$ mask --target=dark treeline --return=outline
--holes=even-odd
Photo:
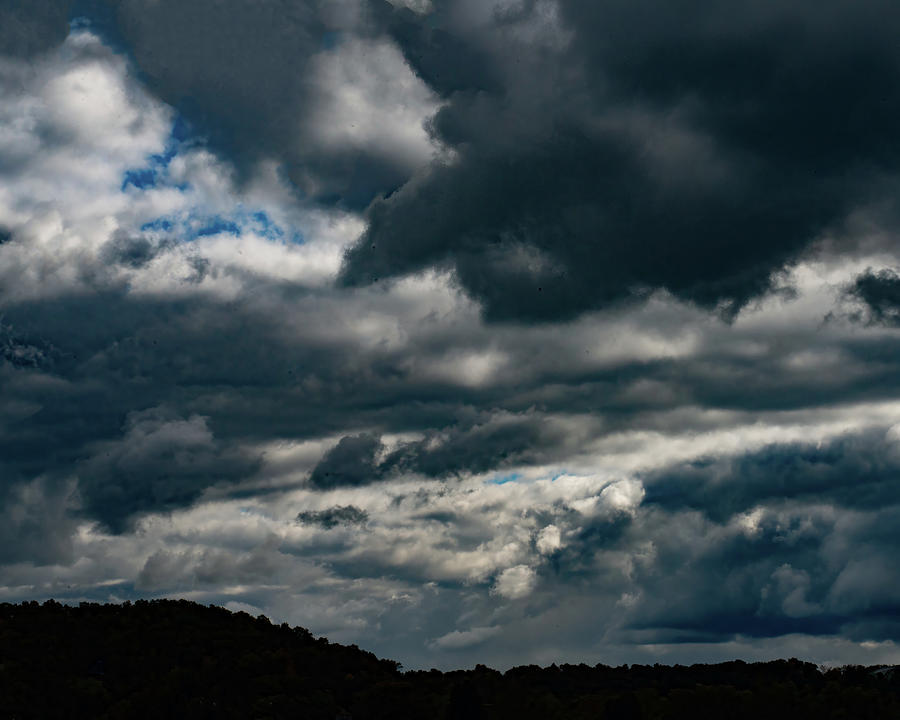
[[[738,661],[713,665],[673,666],[523,666],[501,673],[480,665],[469,671],[401,671],[399,664],[358,649],[314,638],[306,629],[271,624],[268,619],[182,601],[141,601],[119,605],[82,604],[76,607],[51,602],[0,605],[0,718],[283,718],[365,720],[380,718],[552,719],[725,718],[741,719],[900,718],[900,671],[853,666],[821,672],[815,665],[795,660],[750,664]]]

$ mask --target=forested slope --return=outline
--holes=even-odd
[[[673,666],[523,666],[501,673],[482,666],[466,672],[401,672],[398,664],[359,649],[314,638],[306,629],[272,625],[267,619],[182,601],[140,601],[132,604],[66,606],[54,602],[0,605],[0,718],[342,718],[358,720],[381,718],[549,719],[626,718],[781,718],[900,718],[900,671],[852,667],[821,672],[816,666],[795,660],[748,664],[739,661],[715,665]]]

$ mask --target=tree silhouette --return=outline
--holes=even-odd
[[[52,603],[0,604],[0,718],[100,718],[216,718],[387,720],[442,718],[449,720],[638,720],[676,720],[702,718],[819,720],[900,718],[900,668],[851,666],[824,671],[795,659],[761,663],[734,662],[691,666],[638,665],[615,667],[602,665],[520,666],[501,673],[479,664],[474,670],[447,672],[400,671],[400,665],[357,648],[331,643],[302,628],[271,624],[268,619],[187,602],[158,600],[112,605],[84,603],[76,607]]]

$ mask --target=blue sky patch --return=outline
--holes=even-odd
[[[151,154],[147,157],[145,166],[126,170],[123,176],[121,190],[125,191],[129,186],[142,190],[150,189],[162,185],[174,188],[183,192],[189,188],[188,184],[177,184],[168,182],[168,170],[172,160],[176,157],[181,150],[190,143],[193,137],[192,128],[189,122],[180,114],[176,114],[164,150],[160,153]]]
[[[206,215],[195,213],[185,215],[175,216],[163,216],[144,223],[140,229],[145,232],[160,232],[168,234],[177,234],[181,240],[191,241],[201,237],[222,234],[241,236],[244,231],[241,225],[233,219],[217,215]]]
[[[202,237],[220,234],[242,235],[247,231],[274,242],[290,242],[302,244],[304,239],[302,234],[295,231],[288,236],[287,232],[263,211],[247,212],[239,208],[233,215],[204,214],[196,211],[174,215],[162,216],[144,223],[140,228],[142,232],[157,232],[179,235],[181,240],[190,241]],[[130,182],[134,187],[142,188],[143,177],[136,172]]]
[[[220,216],[212,216],[190,231],[191,239],[224,233],[240,236],[243,233],[241,227],[236,223]]]
[[[170,233],[174,228],[174,223],[171,218],[161,217],[145,223],[140,227],[141,231],[146,232],[154,232],[152,231]]]
[[[248,220],[249,229],[259,235],[268,239],[275,240],[281,240],[284,236],[284,230],[276,223],[263,211],[257,211],[250,214]]]
[[[498,475],[494,477],[488,481],[489,484],[502,485],[512,482],[516,482],[518,480],[522,477],[520,473],[513,473],[509,474],[503,475]]]
[[[157,185],[158,177],[158,172],[156,168],[150,167],[128,170],[124,174],[121,190],[124,191],[130,186],[143,190],[151,189]]]
[[[301,244],[305,241],[303,235],[296,231],[289,233],[261,209],[248,210],[239,203],[234,211],[226,215],[204,213],[203,208],[197,207],[187,213],[158,217],[141,225],[141,231],[177,234],[185,241],[223,233],[239,236],[246,232],[251,232],[272,241]],[[177,184],[170,181],[169,168],[173,159],[194,140],[191,124],[182,115],[176,114],[163,152],[147,156],[145,166],[130,168],[124,172],[121,187],[122,192],[148,191],[158,187],[174,188],[184,193],[191,188],[188,183]]]

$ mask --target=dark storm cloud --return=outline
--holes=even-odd
[[[458,153],[451,164],[435,166],[368,210],[368,229],[347,255],[341,280],[351,286],[436,265],[453,267],[462,286],[482,303],[492,319],[560,319],[661,288],[698,305],[734,310],[772,286],[772,277],[854,207],[879,195],[879,178],[897,173],[900,142],[895,120],[900,106],[898,53],[893,42],[900,16],[889,3],[662,3],[644,2],[561,2],[561,32],[572,34],[568,46],[541,42],[540,31],[553,32],[532,3],[516,18],[498,17],[489,31],[473,32],[470,42],[489,54],[499,87],[456,86],[431,125],[435,137]],[[435,75],[418,34],[395,33],[412,66],[426,78]],[[452,44],[440,58],[446,68],[473,58],[468,45]]]
[[[77,507],[74,488],[71,483],[50,479],[37,479],[29,482],[23,481],[14,468],[0,462],[0,548],[0,564],[29,562],[38,565],[68,564],[75,559],[71,537],[78,523],[74,513]]]
[[[121,29],[138,64],[153,88],[166,101],[175,105],[188,104],[187,113],[201,120],[201,127],[219,142],[231,141],[235,152],[248,152],[238,138],[250,129],[259,130],[258,141],[263,147],[284,138],[284,112],[293,113],[292,101],[303,78],[297,71],[317,47],[325,28],[314,11],[315,2],[290,3],[273,0],[254,5],[240,2],[231,4],[227,13],[222,13],[216,3],[203,0],[177,4],[168,2],[138,3],[126,1],[116,3]]]
[[[643,478],[646,495],[636,511],[584,519],[573,513],[558,514],[554,522],[566,529],[564,546],[550,555],[543,581],[548,590],[563,583],[573,594],[592,587],[602,599],[606,587],[628,590],[619,633],[629,642],[656,643],[722,642],[741,637],[771,638],[791,633],[825,636],[839,634],[859,640],[899,637],[896,619],[900,598],[895,553],[900,495],[896,481],[900,467],[895,431],[882,429],[847,435],[819,444],[778,444],[731,458],[715,458],[671,466]],[[621,562],[604,560],[624,552],[629,558],[623,583]]]
[[[289,361],[272,357],[264,350],[265,326],[259,317],[252,320],[257,334],[245,332],[250,319],[219,308],[178,302],[134,302],[115,292],[7,307],[0,364],[0,387],[16,413],[0,434],[0,454],[14,473],[3,478],[77,477],[83,512],[119,531],[135,516],[150,511],[164,511],[192,504],[207,487],[249,479],[258,467],[258,458],[239,449],[247,431],[234,416],[247,417],[241,409],[253,397],[259,410],[278,400],[272,389],[288,378]]]
[[[209,428],[206,419],[199,416],[183,418],[165,407],[130,413],[121,439],[101,443],[94,447],[94,455],[78,467],[79,489],[85,510],[89,516],[99,519],[115,532],[122,532],[136,515],[148,512],[163,512],[191,505],[208,487],[221,483],[232,483],[249,478],[259,466],[258,459],[226,446],[216,440]]]
[[[626,512],[613,512],[587,520],[577,517],[576,513],[570,511],[556,521],[562,524],[571,524],[575,530],[569,542],[563,547],[551,553],[548,559],[548,570],[552,577],[566,585],[577,585],[586,581],[596,580],[599,573],[601,580],[605,573],[597,570],[596,561],[599,553],[624,547],[634,518]]]
[[[886,519],[878,512],[859,514],[825,510],[812,501],[779,510],[759,508],[753,526],[706,524],[694,514],[677,511],[663,514],[653,510],[636,522],[641,536],[652,537],[657,555],[651,572],[640,568],[633,579],[642,596],[628,616],[627,627],[642,631],[643,642],[692,642],[697,632],[709,643],[743,637],[772,637],[793,632],[827,636],[847,632],[850,626],[866,625],[869,631],[857,633],[856,638],[893,637],[894,633],[880,634],[900,606],[900,598],[895,591],[896,571],[888,570],[894,539],[871,544],[861,542],[860,528],[877,528]]]
[[[69,32],[69,12],[73,0],[5,0],[0,7],[0,55],[5,55],[29,58],[61,43]]]
[[[753,527],[732,522],[710,522],[696,512],[650,506],[639,509],[633,517],[622,515],[591,524],[602,533],[582,532],[549,558],[541,580],[550,597],[564,589],[574,596],[590,598],[618,620],[611,634],[628,643],[721,643],[743,638],[771,638],[793,633],[833,637],[854,623],[891,618],[900,600],[886,592],[880,606],[868,608],[847,598],[870,596],[874,569],[890,556],[891,542],[868,545],[868,551],[878,560],[848,581],[846,570],[858,562],[855,550],[862,545],[855,529],[847,530],[844,511],[824,512],[816,503],[792,505],[789,510],[759,507]],[[883,519],[872,514],[856,515],[856,523],[875,528]],[[859,639],[882,638],[872,625]],[[588,628],[593,627],[589,613],[581,615]],[[846,544],[849,554],[834,552]],[[621,561],[608,558],[629,558],[623,567]],[[894,572],[884,581],[893,582]]]
[[[15,332],[14,328],[0,324],[0,356],[13,366],[21,367],[44,368],[52,366],[59,359],[59,353],[52,345],[48,345],[38,340],[30,341],[21,337]]]
[[[861,301],[866,307],[866,314],[857,317],[872,324],[895,327],[900,326],[900,275],[890,269],[884,269],[876,271],[870,269],[857,277],[847,291],[848,297]]]
[[[442,433],[443,445],[429,449],[425,443],[406,443],[378,463],[375,456],[382,445],[377,435],[346,436],[315,468],[310,482],[317,487],[366,484],[402,471],[441,476],[467,470],[484,471],[495,464],[528,457],[554,443],[552,433],[538,441],[537,419],[529,418],[493,425],[489,414],[472,410],[478,395],[461,399],[457,388],[422,384],[407,388],[398,365],[407,355],[360,354],[351,337],[326,341],[300,337],[294,343],[286,337],[270,307],[297,301],[295,289],[270,287],[260,293],[272,295],[260,306],[221,304],[197,298],[191,300],[138,298],[116,290],[7,305],[0,328],[0,383],[11,414],[0,435],[0,455],[21,482],[40,476],[77,476],[84,503],[83,512],[119,530],[137,515],[191,505],[207,487],[249,479],[257,468],[255,457],[242,455],[241,446],[284,437],[313,439],[357,425],[370,425],[387,432],[426,429],[429,436]],[[115,237],[102,252],[131,267],[160,252],[155,246]]]
[[[303,524],[319,525],[327,530],[342,525],[357,525],[365,523],[368,519],[368,513],[355,506],[349,505],[347,506],[335,506],[324,510],[314,511],[304,511],[298,514],[296,520]]]
[[[750,511],[759,504],[788,500],[820,501],[833,503],[842,508],[868,510],[900,503],[900,487],[896,481],[900,471],[900,455],[895,448],[896,440],[886,438],[884,430],[839,438],[825,444],[773,445],[757,452],[733,458],[712,457],[693,461],[682,466],[669,468],[645,478],[646,503],[676,510],[688,508],[702,512],[714,520],[721,522],[738,513]]]
[[[447,97],[458,91],[485,90],[500,90],[491,66],[489,53],[470,40],[458,33],[437,26],[429,20],[424,20],[407,7],[396,7],[386,0],[371,0],[370,6],[374,23],[398,43],[411,65],[425,82],[443,97]]]
[[[387,454],[380,438],[370,434],[346,436],[333,448],[328,451],[310,475],[310,485],[320,489],[370,484],[404,472],[439,478],[467,472],[480,473],[522,463],[534,462],[551,456],[562,445],[564,438],[539,418],[524,416],[505,421],[468,425],[464,421],[437,431],[429,431],[423,440],[401,443]]]
[[[314,487],[325,489],[334,487],[367,485],[378,480],[382,473],[376,462],[376,455],[383,446],[378,437],[368,434],[343,437],[336,446],[327,452],[310,475],[310,482]]]
[[[386,457],[383,464],[392,470],[413,472],[432,477],[440,477],[465,472],[481,473],[521,463],[535,462],[552,454],[552,449],[562,444],[563,438],[551,428],[541,418],[525,415],[508,421],[488,422],[467,427],[457,426],[440,433],[431,433],[423,440],[403,444]]]

